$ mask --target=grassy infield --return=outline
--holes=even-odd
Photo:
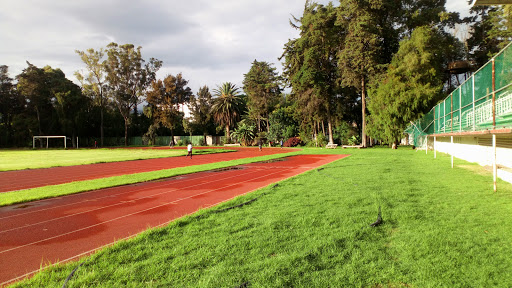
[[[478,166],[457,159],[455,169],[450,169],[450,157],[439,154],[435,161],[432,155],[405,149],[394,151],[387,149],[345,150],[324,150],[309,149],[300,153],[349,153],[353,156],[328,164],[322,171],[314,170],[281,182],[276,188],[268,187],[215,207],[175,221],[167,227],[150,230],[128,241],[124,241],[81,260],[85,262],[74,274],[66,287],[235,287],[245,284],[251,287],[338,287],[351,286],[390,287],[512,287],[512,185],[500,181],[498,194],[492,193],[492,175]],[[50,268],[29,280],[13,285],[17,287],[59,287],[80,261]],[[249,205],[215,214],[210,212],[245,201],[266,193]],[[382,208],[383,225],[374,228],[367,226],[376,219],[379,204]]]
[[[227,161],[216,163],[148,172],[75,182],[10,192],[0,194],[0,206],[4,206],[31,201],[105,188],[148,181],[203,171],[216,169],[282,157],[284,155],[271,155],[245,159]],[[1,166],[11,168],[3,170],[18,170],[22,167],[35,168],[85,164],[91,163],[110,162],[141,159],[141,157],[152,158],[168,157],[185,155],[187,150],[128,150],[124,150],[124,152],[120,149],[101,149],[104,151],[98,150],[84,150],[78,151],[54,150],[53,152],[63,156],[61,157],[51,156],[56,159],[63,159],[63,157],[70,157],[61,164],[58,160],[52,161],[48,161],[45,166],[44,161],[34,161],[32,164],[30,160],[30,155],[38,155],[31,153],[36,151],[27,151],[29,156],[20,152],[13,152],[14,157],[7,152],[0,152],[0,159],[6,163]],[[194,155],[202,154],[221,153],[235,150],[215,149],[208,149],[206,150],[195,150]],[[44,154],[52,152],[45,151],[40,152]],[[286,155],[292,155],[297,153],[292,152]],[[112,157],[107,155],[112,152]],[[31,163],[31,164],[23,164],[24,162]],[[75,151],[76,153],[66,153]],[[32,157],[40,159],[42,157]]]
[[[0,150],[0,171],[45,168],[59,166],[65,166],[89,164],[95,163],[112,162],[145,159],[169,157],[186,155],[187,151],[185,148],[178,150],[172,150],[164,149],[160,150],[144,149],[94,149],[62,150],[17,150],[13,151],[7,150]],[[223,152],[226,150],[214,149],[206,150],[195,150],[194,154],[214,153]]]

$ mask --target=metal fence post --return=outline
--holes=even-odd
[[[473,122],[472,120],[473,125],[472,130],[475,131],[476,129],[476,123],[475,106],[475,77],[473,74],[472,79],[472,104],[473,114],[472,112],[473,118]]]
[[[463,89],[459,88],[459,132],[462,132],[462,90]]]
[[[497,192],[497,168],[496,149],[496,134],[493,134],[492,136],[493,146],[493,150],[492,154],[493,160],[493,182],[494,192]]]
[[[450,152],[451,156],[451,168],[454,168],[454,158],[453,154],[455,149],[454,148],[453,136],[451,136],[451,154]]]
[[[434,120],[433,118],[434,130],[434,134],[436,134],[436,106],[434,106],[433,110]]]
[[[436,160],[436,136],[434,136],[434,157]]]
[[[446,132],[446,98],[443,102],[443,132],[447,133]]]
[[[493,129],[497,128],[496,127],[496,95],[495,90],[496,92],[495,85],[495,60],[493,57],[492,62],[492,111]]]
[[[451,119],[450,120],[450,132],[453,132],[453,92],[450,96],[451,101],[450,114]]]

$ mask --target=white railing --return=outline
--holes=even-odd
[[[475,106],[474,110],[472,109],[467,111],[462,114],[463,123],[465,127],[472,127],[474,118],[476,125],[481,125],[487,123],[492,123],[492,99],[488,100]],[[496,117],[503,116],[512,113],[512,93],[508,93],[503,95],[498,99],[496,101]]]
[[[433,114],[434,132],[439,134],[448,133],[455,131],[467,131],[471,130],[475,131],[494,128],[492,127],[512,127],[512,81],[510,77],[512,71],[508,65],[512,59],[512,41],[492,59],[479,69],[456,90],[448,97],[429,111],[428,115]],[[501,63],[497,72],[495,69],[496,61]],[[419,127],[424,119],[420,119],[415,122]],[[493,105],[492,96],[494,92],[497,96]],[[494,84],[497,76],[499,76],[497,88]],[[491,65],[492,65],[492,74],[489,73]],[[457,110],[451,111],[452,107]],[[497,58],[500,55],[504,57]],[[495,119],[492,118],[494,113]],[[415,130],[411,130],[415,134]]]
[[[451,129],[453,127],[455,130],[455,128],[459,127],[460,123],[459,122],[459,117],[458,115],[453,117],[453,126],[452,125],[452,119],[450,119],[446,120],[445,124],[448,129]],[[440,128],[442,129],[444,126],[444,125]]]
[[[512,92],[508,92],[507,94],[503,95],[498,99],[496,101],[496,116],[503,116],[512,113]]]

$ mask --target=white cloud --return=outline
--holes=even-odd
[[[84,68],[74,51],[92,48],[99,49],[113,41],[120,44],[131,43],[142,48],[144,58],[154,57],[164,61],[164,66],[158,75],[173,74],[188,71],[190,83],[199,83],[191,87],[196,91],[203,82],[209,86],[228,81],[234,82],[240,85],[243,74],[247,72],[254,58],[276,63],[284,43],[290,38],[296,37],[296,33],[288,24],[289,13],[301,14],[304,0],[256,1],[236,1],[232,0],[218,1],[166,1],[162,0],[144,1],[58,1],[40,1],[18,0],[4,4],[0,13],[0,44],[1,64],[10,66],[11,77],[21,72],[26,66],[25,61],[29,61],[36,66],[50,65],[55,68],[61,68],[71,80],[75,71]]]
[[[163,61],[163,67],[158,74],[160,78],[181,72],[189,82],[191,88],[196,92],[202,84],[214,88],[224,82],[229,81],[241,86],[243,75],[248,72],[253,59],[274,63],[277,68],[282,69],[277,59],[282,53],[284,44],[290,39],[298,36],[297,31],[289,26],[290,14],[301,17],[305,0],[219,0],[215,1],[201,0],[174,1],[156,0],[145,1],[123,0],[108,1],[90,0],[75,0],[71,1],[53,0],[38,1],[30,0],[5,1],[0,12],[0,65],[9,65],[11,78],[20,73],[26,66],[26,60],[39,67],[49,65],[55,68],[61,68],[70,79],[74,80],[73,72],[85,68],[74,50],[96,49],[103,48],[112,41],[120,44],[131,43],[142,48],[143,58],[154,57]],[[464,6],[466,0],[447,1],[448,10],[457,10]],[[327,5],[327,0],[317,1]]]
[[[446,10],[450,12],[459,12],[461,16],[461,17],[465,17],[469,16],[469,11],[471,7],[471,6],[468,2],[468,0],[447,0],[446,3]]]

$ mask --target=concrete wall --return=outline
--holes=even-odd
[[[435,149],[440,152],[446,153],[467,161],[477,163],[483,166],[492,166],[493,162],[492,135],[486,135],[484,136],[470,136],[458,137],[454,136],[454,142],[452,146],[450,137],[436,137]],[[497,135],[496,155],[496,159],[498,167],[498,177],[512,183],[512,135],[505,134],[507,135]],[[433,148],[433,137],[429,137],[429,148]]]

